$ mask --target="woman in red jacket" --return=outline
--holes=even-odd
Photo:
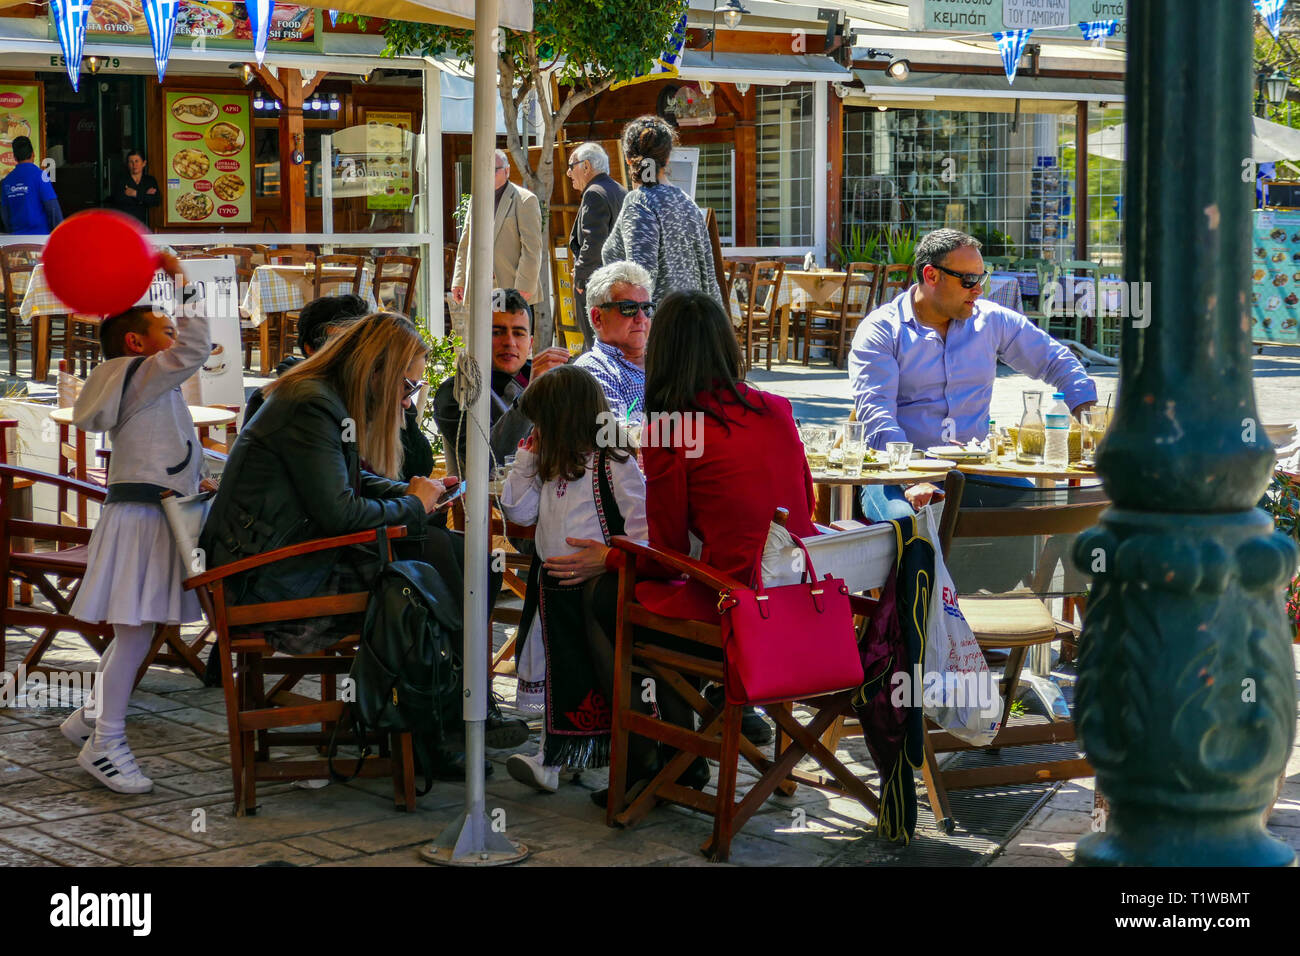
[[[748,386],[741,379],[741,354],[729,319],[713,298],[698,291],[669,294],[657,309],[647,347],[645,395],[647,419],[643,452],[650,542],[657,547],[690,554],[692,536],[699,541],[701,562],[752,587],[755,566],[764,548],[776,508],[788,509],[787,530],[799,537],[816,534],[811,517],[815,503],[812,480],[788,400]],[[710,619],[717,616],[717,595],[699,584],[676,581],[643,581],[636,595],[648,608],[665,616]]]

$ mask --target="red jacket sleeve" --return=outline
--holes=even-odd
[[[646,504],[650,543],[657,548],[688,554],[690,550],[688,526],[687,479],[684,449],[669,447],[645,447],[642,452],[646,478]],[[676,572],[652,563],[638,563],[638,570],[644,577],[677,577]]]

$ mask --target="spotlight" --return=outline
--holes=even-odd
[[[256,110],[261,110],[265,108],[266,102],[261,92],[260,91],[255,94],[253,101],[253,108]]]
[[[93,55],[85,58],[84,61],[87,72],[93,75],[98,73],[101,69],[103,65],[103,61],[98,57]]]
[[[241,74],[242,81],[245,86],[250,85],[254,80],[256,75],[253,68],[250,64],[246,63],[242,65]]]
[[[910,74],[910,62],[904,58],[894,58],[890,62],[885,71],[890,78],[897,81],[901,81],[907,79]]]

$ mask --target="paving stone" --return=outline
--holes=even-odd
[[[1072,860],[1077,839],[1065,838],[1062,834],[1049,831],[1024,829],[1016,837],[1006,852],[1022,855],[1056,857]]]
[[[417,867],[432,868],[436,865],[425,862],[419,854],[419,847],[407,847],[377,854],[317,864],[324,867],[371,867],[392,868],[399,867],[412,868]]]
[[[176,792],[156,784],[152,792],[143,794],[120,794],[98,786],[88,790],[79,790],[6,802],[15,809],[47,821],[105,813],[118,813],[126,809],[164,802],[177,796]]]
[[[226,736],[228,732],[228,722],[224,713],[217,714],[207,710],[194,707],[183,707],[167,711],[161,715],[165,719],[215,735]]]
[[[997,867],[1009,866],[1014,867],[1062,867],[1070,865],[1070,860],[1057,856],[1042,856],[1017,853],[1013,854],[1007,853],[997,858],[987,865]]]
[[[133,750],[137,755],[150,752],[162,752],[207,744],[211,741],[211,736],[199,729],[175,722],[167,716],[150,714],[127,722],[127,736]]]
[[[333,843],[316,836],[304,836],[284,840],[285,845],[297,848],[318,858],[328,860],[339,860],[353,858],[359,856],[359,852],[348,847]]]
[[[162,755],[166,758],[193,770],[202,771],[224,769],[229,772],[229,760],[216,760],[198,751],[179,750]]]
[[[7,784],[0,789],[0,803],[8,805],[24,800],[69,792],[87,788],[43,774],[32,771],[33,775],[14,783]]]
[[[138,755],[137,761],[143,773],[154,780],[169,779],[177,775],[192,772],[191,768],[176,762],[162,755]],[[50,776],[84,787],[94,786],[94,780],[79,766],[74,763],[69,767],[44,771]]]
[[[76,757],[76,748],[55,728],[41,728],[9,733],[3,737],[3,753],[6,761],[26,767],[39,769],[44,766],[58,765]]]
[[[53,863],[66,866],[86,866],[103,867],[120,865],[117,859],[90,851],[85,848],[31,828],[16,828],[7,830],[0,830],[0,842],[7,843],[17,848],[40,856]]]
[[[124,863],[151,863],[195,854],[207,849],[202,844],[143,824],[116,812],[39,824],[36,829],[51,836],[76,844],[97,853]]]
[[[2,806],[0,806],[0,828],[10,827],[22,824],[36,822],[36,818],[13,809]]]
[[[1093,818],[1091,812],[1066,809],[1053,809],[1049,806],[1044,808],[1047,812],[1041,811],[1032,818],[1028,825],[1037,830],[1045,830],[1077,837],[1092,831]]]
[[[459,810],[448,808],[433,813],[401,814],[395,813],[391,818],[319,833],[317,837],[320,841],[361,853],[371,854],[401,847],[421,845],[432,841],[444,827],[450,824],[458,818]]]
[[[188,856],[176,862],[185,866],[236,867],[258,866],[271,862],[289,863],[298,866],[311,866],[321,861],[318,856],[282,843],[268,842],[203,853],[193,856]]]
[[[39,856],[19,850],[8,845],[0,844],[0,867],[21,867],[44,866],[54,866],[57,865]]]
[[[172,695],[165,695],[146,692],[137,688],[131,695],[129,713],[161,713],[178,709],[186,706],[184,702],[176,700]]]
[[[667,860],[672,860],[678,865],[693,865],[679,849],[642,840],[635,851],[611,845],[586,846],[581,844],[532,852],[523,865],[529,866],[600,867],[619,867],[661,865]],[[700,854],[700,865],[707,865],[707,860]]]

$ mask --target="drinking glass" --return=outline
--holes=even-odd
[[[1084,411],[1081,416],[1081,460],[1086,464],[1092,464],[1095,460],[1096,447],[1102,433],[1101,421],[1104,414],[1090,409]]]
[[[810,470],[814,472],[823,472],[827,469],[831,440],[831,429],[824,426],[804,426],[801,430],[801,437],[804,443],[808,462]]]
[[[889,468],[890,472],[906,471],[910,469],[910,461],[913,447],[911,442],[887,442],[886,449],[889,460]]]
[[[861,475],[863,460],[866,450],[865,443],[866,435],[864,422],[846,421],[841,424],[843,439],[843,468],[845,477],[857,477]]]

